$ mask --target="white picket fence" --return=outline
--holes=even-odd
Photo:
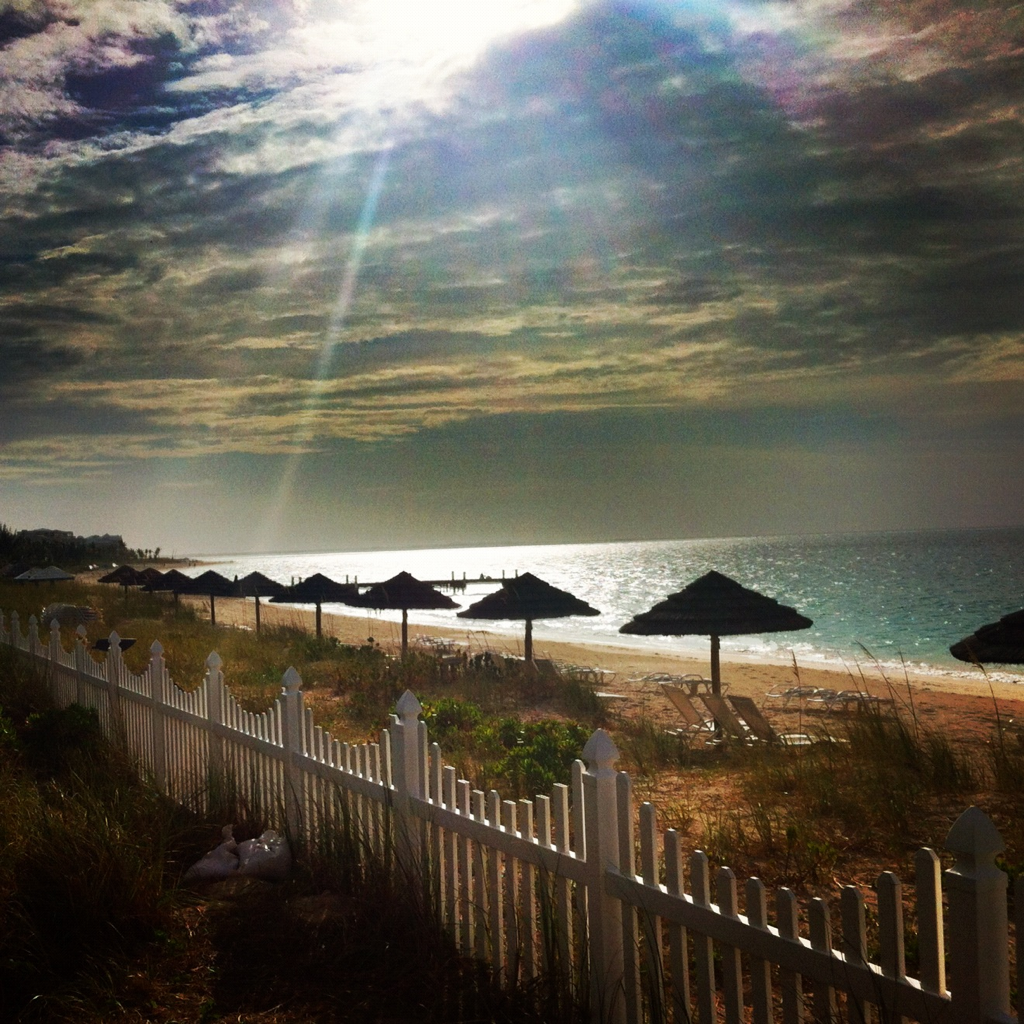
[[[505,982],[526,982],[561,967],[590,1001],[593,1021],[626,1024],[648,1020],[737,1024],[800,1024],[805,1021],[893,1024],[909,1019],[930,1024],[1018,1024],[1011,1008],[1011,972],[1018,992],[1024,990],[1024,957],[1012,958],[1006,875],[994,863],[1004,844],[991,821],[977,807],[966,810],[951,828],[945,844],[955,863],[945,871],[931,849],[917,853],[915,881],[919,977],[906,976],[901,879],[886,871],[876,883],[878,963],[869,962],[865,898],[853,885],[842,890],[837,942],[828,903],[817,898],[801,911],[791,890],[777,890],[771,924],[766,888],[755,878],[745,884],[745,913],[741,913],[736,877],[724,867],[711,879],[707,857],[697,850],[685,858],[674,829],[659,837],[654,806],[644,802],[634,818],[629,776],[613,767],[619,754],[607,732],[595,731],[575,764],[570,785],[556,785],[550,795],[515,802],[473,789],[443,762],[438,744],[429,742],[417,699],[406,691],[378,744],[339,744],[312,721],[294,668],[284,673],[282,693],[270,709],[258,715],[242,711],[224,685],[220,658],[211,653],[202,685],[186,693],[168,677],[159,643],[153,643],[148,670],[137,676],[125,669],[116,633],[102,663],[87,652],[81,627],[72,652],[64,651],[56,621],[44,645],[33,617],[24,636],[13,613],[8,627],[0,611],[0,640],[26,653],[44,668],[58,703],[94,707],[107,734],[121,740],[168,794],[202,810],[214,785],[231,785],[233,794],[278,819],[295,841],[344,824],[371,855],[393,848],[406,868],[423,872],[431,882],[445,925],[463,953],[487,961]],[[1024,929],[1024,878],[1015,886],[1015,935]]]

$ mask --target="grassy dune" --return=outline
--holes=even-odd
[[[488,1020],[571,1019],[576,1011],[552,990],[529,998],[497,992],[473,965],[459,960],[437,930],[427,904],[375,866],[334,851],[312,852],[291,883],[218,888],[199,897],[179,885],[183,868],[213,844],[224,821],[242,821],[240,808],[218,808],[203,822],[167,804],[98,734],[88,714],[52,711],[38,683],[8,656],[0,664],[0,768],[11,803],[0,867],[4,952],[0,992],[25,1020],[218,1020],[276,1021],[373,1019],[373,1007],[389,1007],[388,1019],[447,1020]],[[144,667],[151,641],[160,639],[174,679],[197,686],[209,651],[217,649],[229,670],[228,684],[245,706],[258,711],[277,695],[284,667],[298,667],[317,719],[344,740],[375,736],[405,688],[419,695],[433,736],[464,777],[509,796],[530,796],[568,778],[568,767],[595,726],[610,729],[640,798],[656,802],[661,826],[679,828],[686,844],[745,875],[831,898],[848,881],[870,886],[881,870],[893,869],[909,880],[911,855],[921,845],[940,847],[946,830],[963,808],[976,803],[994,818],[1008,844],[1002,864],[1013,877],[1024,868],[1024,819],[1019,808],[1024,766],[1022,733],[994,708],[987,735],[959,735],[945,723],[925,723],[910,689],[890,683],[893,704],[816,724],[833,738],[806,748],[704,744],[669,734],[658,716],[610,714],[584,675],[545,678],[517,663],[479,656],[454,666],[423,650],[401,663],[374,645],[349,646],[311,636],[295,624],[253,632],[212,626],[169,597],[75,583],[44,591],[0,584],[0,608],[18,610],[24,621],[48,599],[93,604],[101,618],[89,627],[90,640],[115,630],[138,640],[125,659],[136,672]],[[236,838],[259,833],[264,823],[245,820]]]

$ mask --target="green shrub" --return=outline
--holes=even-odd
[[[481,739],[490,746],[498,745],[503,751],[483,764],[484,775],[509,788],[515,797],[531,797],[537,794],[548,794],[556,782],[568,783],[572,762],[579,757],[589,736],[588,730],[578,723],[552,720],[524,723],[518,719],[507,717],[481,729]]]
[[[444,751],[459,734],[471,733],[483,723],[483,714],[479,706],[472,702],[451,697],[443,697],[433,701],[423,702],[422,718],[427,725],[431,739],[439,743]]]

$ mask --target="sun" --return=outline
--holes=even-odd
[[[580,0],[354,0],[338,0],[333,10],[320,9],[320,16],[301,30],[305,46],[345,63],[362,69],[403,67],[408,73],[417,69],[454,71],[473,63],[489,45],[501,39],[562,21],[577,6]]]
[[[430,59],[441,55],[473,57],[498,38],[562,20],[574,4],[566,0],[419,0],[373,0],[368,8],[385,42],[411,58]]]

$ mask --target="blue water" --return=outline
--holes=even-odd
[[[773,538],[748,538],[394,551],[202,556],[204,564],[189,571],[196,574],[212,564],[228,576],[258,570],[285,583],[318,571],[338,581],[378,582],[404,570],[421,579],[467,578],[473,582],[454,598],[463,608],[498,586],[502,576],[528,571],[600,608],[601,616],[537,622],[534,632],[537,639],[576,640],[707,655],[707,638],[629,637],[618,633],[619,625],[713,568],[813,618],[813,628],[797,632],[722,638],[722,654],[798,660],[800,664],[872,665],[978,676],[978,670],[952,659],[947,647],[981,625],[1024,606],[1024,528],[1000,530],[944,531]],[[481,629],[521,636],[522,625],[459,619],[451,612],[410,612],[410,621],[470,631]],[[368,630],[381,621],[397,621],[399,613],[374,613],[368,616]],[[323,610],[366,615],[351,608],[325,605]],[[1019,678],[1012,671],[991,673],[996,678]]]

